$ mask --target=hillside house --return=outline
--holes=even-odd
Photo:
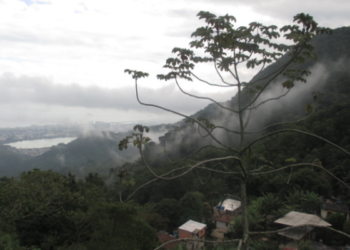
[[[157,237],[159,241],[159,242],[163,244],[170,241],[176,240],[177,238],[164,232],[159,232],[157,233]],[[172,242],[168,244],[163,247],[167,250],[170,250],[176,248],[182,242]]]
[[[241,211],[241,202],[236,200],[231,199],[227,199],[222,202],[223,203],[219,202],[219,203],[214,209],[214,213],[213,220],[216,224],[216,228],[221,229],[228,229],[230,223],[236,215],[237,216]]]
[[[315,234],[312,235],[311,232],[315,227],[330,227],[331,225],[317,216],[312,214],[308,214],[299,212],[291,211],[283,217],[275,221],[275,223],[280,224],[284,226],[291,227],[296,227],[285,231],[279,232],[278,235],[282,236],[283,241],[283,247],[297,246],[301,240],[311,239],[314,240],[315,238]]]
[[[191,220],[189,220],[178,228],[179,232],[179,237],[180,239],[189,238],[194,238],[203,239],[205,238],[205,234],[206,224],[201,223]],[[190,241],[192,242],[186,242],[186,246],[188,250],[192,250],[203,249],[204,247],[204,243],[202,242]]]
[[[346,215],[346,221],[349,221],[349,215],[350,211],[348,206],[344,204],[340,201],[335,199],[326,199],[326,201],[322,203],[321,204],[321,209],[320,207],[321,213],[321,218],[326,219],[330,214],[335,213],[341,213]]]

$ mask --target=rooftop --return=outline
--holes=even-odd
[[[187,221],[186,223],[179,227],[179,229],[193,233],[197,230],[201,230],[206,227],[206,224],[201,223],[191,220]]]
[[[240,207],[241,206],[241,202],[236,200],[230,199],[226,199],[226,201],[225,199],[221,205],[221,202],[219,202],[218,206],[220,206],[224,208],[223,210],[232,211],[233,211]]]
[[[321,204],[321,209],[334,211],[337,212],[346,213],[350,213],[349,207],[348,206],[344,204],[340,204],[334,203],[325,202]]]
[[[315,215],[303,213],[299,212],[291,211],[283,217],[275,221],[275,223],[277,223],[289,226],[294,226],[310,225],[320,227],[328,227],[332,225],[328,223],[317,216]]]

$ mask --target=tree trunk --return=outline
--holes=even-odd
[[[249,225],[248,221],[247,204],[246,184],[246,178],[241,177],[241,206],[242,210],[241,211],[243,229],[242,248],[240,249],[244,250],[248,249]]]

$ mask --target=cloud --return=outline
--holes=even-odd
[[[140,110],[142,108],[136,99],[134,87],[125,87],[112,89],[108,89],[95,86],[84,87],[75,83],[68,85],[58,84],[54,84],[52,80],[46,78],[22,76],[16,77],[9,73],[5,73],[0,78],[0,103],[27,103],[49,105],[55,105],[71,107],[100,108],[127,110]],[[170,84],[158,89],[142,88],[139,89],[140,96],[145,102],[154,103],[161,105],[165,105],[181,112],[193,112],[201,108],[209,102],[189,98],[177,90]],[[219,98],[219,101],[224,101],[224,98],[229,99],[231,94],[226,94],[219,93],[210,95],[215,98]],[[194,94],[201,95],[197,90]]]
[[[138,104],[135,97],[133,81],[122,71],[126,68],[146,71],[152,76],[162,72],[161,68],[167,58],[174,56],[170,51],[175,47],[189,47],[190,35],[198,28],[206,24],[195,15],[201,10],[210,11],[218,15],[232,14],[239,20],[235,27],[257,21],[268,24],[290,24],[294,15],[299,12],[311,13],[320,25],[335,27],[349,25],[347,14],[350,2],[338,0],[331,2],[324,0],[318,1],[316,5],[311,1],[281,1],[271,0],[263,1],[201,0],[197,1],[171,0],[153,0],[149,2],[137,0],[125,1],[93,0],[0,0],[0,88],[1,122],[40,121],[47,119],[51,122],[83,120],[105,120],[117,114],[122,120],[157,119],[164,117],[170,119],[166,112],[161,112],[157,109],[144,107]],[[195,100],[187,97],[174,88],[151,77],[140,84],[140,96],[143,101],[162,105],[189,114],[203,108],[208,102]],[[197,85],[187,85],[183,87],[189,91],[209,93],[211,89]],[[197,67],[199,75],[212,82],[213,74],[204,67]],[[211,97],[223,102],[234,94],[213,93]],[[243,69],[242,81],[248,81],[253,74]],[[12,72],[11,76],[4,72]]]
[[[88,121],[92,119],[106,121],[117,121],[111,117],[111,113],[119,114],[119,121],[142,120],[167,120],[168,116],[156,108],[143,106],[136,101],[135,87],[109,88],[104,88],[96,86],[82,86],[75,83],[67,85],[63,84],[54,84],[52,79],[41,77],[35,77],[25,76],[17,77],[10,73],[6,73],[0,76],[0,104],[2,107],[2,118],[5,120],[10,117],[15,121],[27,120],[32,116],[32,123],[38,122],[44,119],[64,122],[77,122],[81,119]],[[174,85],[164,85],[166,86],[156,89],[140,87],[139,92],[140,99],[144,102],[158,105],[188,115],[193,113],[207,105],[209,101],[196,99],[185,95],[176,89]],[[231,98],[233,94],[228,92],[222,93],[212,93],[208,96],[219,101],[225,101]],[[192,94],[196,94],[202,96],[208,95],[197,91],[191,91]],[[143,111],[144,115],[140,115]]]
[[[246,15],[252,21],[258,21],[267,25],[274,24],[281,25],[290,24],[292,21],[294,16],[299,13],[306,13],[311,15],[322,26],[334,28],[345,26],[349,26],[350,22],[348,16],[348,11],[350,8],[350,2],[346,0],[340,0],[330,1],[328,0],[312,1],[294,0],[296,1],[282,0],[267,0],[263,1],[251,0],[240,1],[224,0],[216,0],[216,4],[220,6],[222,10],[221,11],[211,7],[210,11],[214,13],[221,13],[218,15],[224,15],[223,11],[235,16],[240,22],[241,14]],[[246,7],[250,9],[250,13],[243,13],[236,8]],[[199,0],[198,3],[210,4],[212,0]],[[260,17],[264,16],[266,20],[263,23]]]
[[[267,102],[268,103],[262,105],[252,112],[248,128],[247,131],[256,131],[262,129],[260,124],[266,124],[267,121],[282,122],[294,122],[296,113],[299,120],[301,115],[306,117],[305,108],[307,104],[314,104],[317,108],[317,104],[313,103],[313,92],[323,92],[325,84],[326,84],[331,73],[336,70],[345,70],[346,65],[348,65],[349,60],[340,59],[336,61],[321,62],[316,63],[313,67],[309,68],[311,75],[307,77],[307,83],[297,82],[288,94],[280,99]],[[264,93],[260,96],[256,102],[256,105],[266,100],[280,96],[286,92],[286,89],[281,86],[281,79],[279,79]],[[287,109],[289,113],[285,113]]]
[[[50,4],[50,3],[45,1],[41,1],[27,0],[19,0],[21,1],[25,3],[25,4],[29,6],[33,4]]]

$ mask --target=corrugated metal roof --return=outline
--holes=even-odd
[[[277,223],[290,226],[294,226],[311,225],[321,227],[328,227],[332,225],[330,224],[318,217],[319,216],[299,212],[291,211],[283,217],[275,221],[275,223]]]
[[[206,227],[206,224],[201,223],[191,220],[187,221],[186,223],[179,227],[179,229],[193,233],[193,232],[197,230],[201,230]]]
[[[233,211],[240,207],[241,206],[241,202],[236,200],[230,199],[226,199],[226,201],[225,199],[221,205],[221,202],[219,202],[218,206],[220,206],[224,207],[224,209],[229,211]]]

